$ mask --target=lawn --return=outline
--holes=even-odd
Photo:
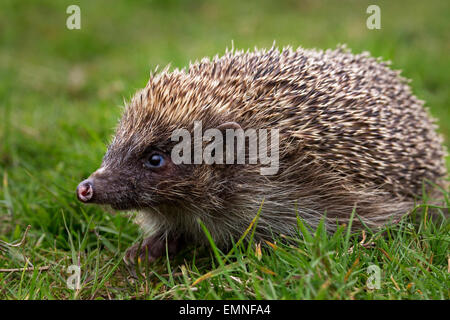
[[[122,260],[126,248],[140,239],[139,229],[130,220],[131,213],[111,212],[99,207],[82,205],[76,200],[75,189],[78,183],[98,167],[124,104],[137,89],[145,86],[150,71],[159,65],[186,66],[191,60],[222,53],[231,46],[241,49],[271,46],[275,39],[277,46],[332,48],[343,42],[355,52],[368,51],[393,62],[392,67],[403,70],[402,75],[410,79],[414,93],[424,102],[438,122],[440,131],[450,147],[450,19],[450,2],[437,0],[421,1],[376,1],[381,9],[381,30],[368,30],[366,8],[375,1],[177,1],[71,1],[2,0],[0,4],[0,240],[17,246],[0,245],[0,299],[359,299],[450,299],[450,225],[447,218],[431,220],[426,206],[423,214],[412,214],[397,224],[380,230],[354,234],[344,225],[334,234],[327,234],[322,227],[311,231],[299,221],[299,235],[290,246],[281,238],[264,245],[242,242],[230,253],[214,250],[190,248],[172,260],[165,259],[144,267],[138,279],[132,278]],[[66,29],[66,7],[77,3],[81,9],[81,30]],[[70,265],[79,265],[81,272],[81,288],[72,291],[67,284]],[[380,276],[379,286],[370,286],[371,268],[376,268]]]

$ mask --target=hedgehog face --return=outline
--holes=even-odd
[[[80,183],[77,189],[77,195],[79,200],[85,203],[92,203],[110,205],[113,209],[120,210],[143,209],[157,209],[162,206],[169,206],[186,207],[193,204],[197,206],[205,201],[205,195],[211,195],[212,185],[217,181],[213,178],[217,167],[209,165],[174,164],[171,157],[171,151],[175,143],[170,138],[170,131],[163,130],[162,126],[154,125],[150,129],[144,126],[140,127],[138,122],[130,126],[129,114],[125,113],[113,139],[103,159],[101,167]],[[194,186],[193,181],[197,181]]]
[[[144,148],[130,145],[124,145],[115,140],[110,146],[103,160],[101,167],[87,179],[80,183],[77,189],[78,199],[83,202],[90,203],[106,204],[117,210],[152,208],[170,202],[177,201],[177,195],[186,193],[183,178],[192,171],[189,167],[175,165],[171,159],[169,150],[163,147],[148,146]]]

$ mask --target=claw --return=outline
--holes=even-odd
[[[134,276],[136,276],[136,264],[139,266],[146,258],[148,263],[151,263],[155,261],[159,258],[165,255],[166,251],[166,241],[167,243],[167,249],[170,257],[176,254],[179,250],[181,242],[179,237],[165,237],[159,234],[154,236],[149,237],[139,242],[128,248],[123,259],[130,272]]]

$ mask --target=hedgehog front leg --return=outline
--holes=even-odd
[[[136,261],[141,264],[147,258],[147,262],[153,262],[159,258],[165,255],[166,251],[166,240],[167,242],[167,249],[170,257],[171,256],[175,255],[179,250],[181,246],[181,238],[177,236],[175,237],[165,237],[161,234],[147,237],[143,242],[139,242],[128,248],[124,257],[124,261],[126,265],[135,265]]]

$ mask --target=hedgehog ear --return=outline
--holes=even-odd
[[[232,129],[236,130],[241,129],[243,128],[236,122],[226,122],[216,127],[221,131],[223,131],[227,129]]]

